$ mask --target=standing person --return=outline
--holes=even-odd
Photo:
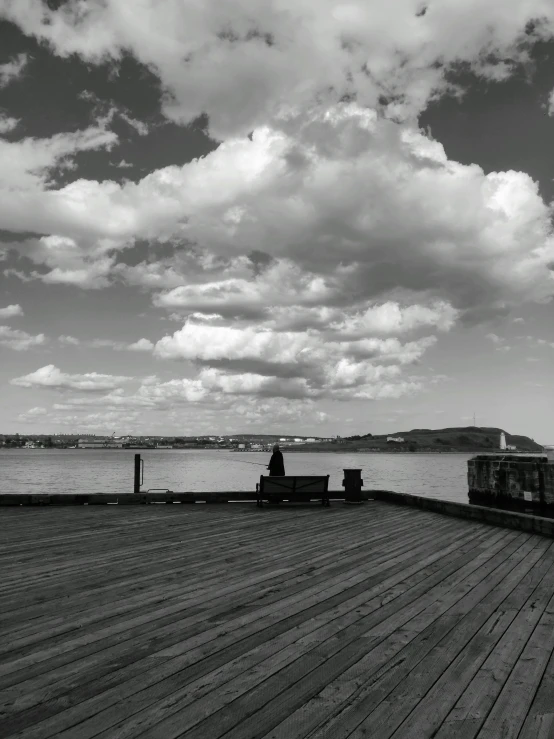
[[[278,444],[275,444],[273,448],[273,453],[270,460],[267,468],[270,472],[270,476],[285,476],[284,462],[283,457]]]

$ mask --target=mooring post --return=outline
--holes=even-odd
[[[135,494],[140,493],[141,481],[141,458],[140,454],[134,454],[134,489],[133,491]]]
[[[345,489],[345,503],[362,504],[361,489],[364,481],[361,478],[361,469],[344,469],[344,477],[342,484]]]

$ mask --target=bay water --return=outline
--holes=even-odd
[[[474,454],[452,453],[362,453],[290,452],[284,451],[286,474],[330,475],[330,490],[342,490],[343,468],[360,468],[365,489],[383,489],[457,502],[468,503],[467,462]],[[2,449],[0,453],[0,493],[121,493],[133,491],[134,450],[102,450],[90,449],[44,450]],[[162,488],[180,492],[253,491],[260,475],[265,473],[270,454],[258,452],[232,452],[228,450],[139,450],[144,462],[143,490]]]

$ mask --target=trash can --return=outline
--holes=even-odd
[[[344,473],[344,477],[342,484],[345,489],[345,503],[350,504],[362,504],[361,489],[364,483],[361,477],[361,469],[343,469]]]

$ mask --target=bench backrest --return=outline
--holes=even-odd
[[[329,475],[325,476],[262,476],[260,478],[260,492],[280,494],[292,494],[297,493],[301,494],[318,493],[324,493],[328,492]]]

